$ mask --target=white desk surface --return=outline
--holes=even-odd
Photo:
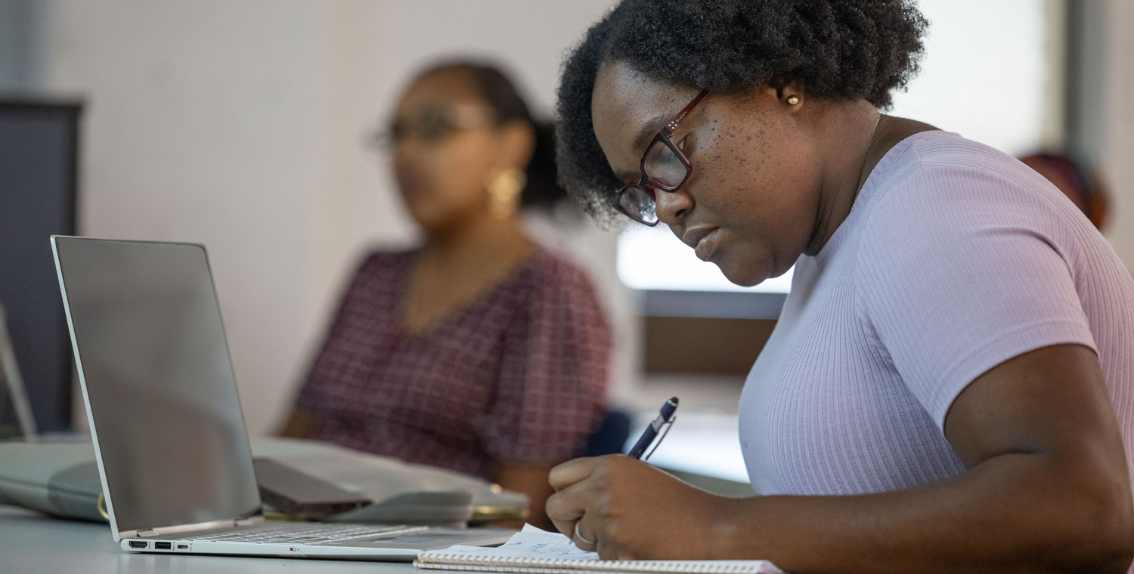
[[[0,573],[39,574],[164,573],[189,574],[246,573],[251,574],[334,573],[409,574],[420,572],[407,563],[397,563],[279,558],[235,557],[196,555],[135,554],[123,552],[114,542],[108,524],[54,519],[30,510],[0,505]]]

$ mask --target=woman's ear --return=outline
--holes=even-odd
[[[783,106],[798,108],[802,107],[805,99],[805,92],[802,85],[793,82],[776,87],[768,86],[762,89],[766,93],[772,93],[774,98]]]
[[[519,120],[504,122],[498,129],[502,144],[501,155],[502,168],[514,168],[523,171],[530,162],[534,151],[536,138],[534,128],[529,124]]]
[[[804,90],[802,85],[793,82],[777,88],[777,98],[782,106],[787,106],[794,109],[789,110],[793,112],[803,107],[806,99]]]

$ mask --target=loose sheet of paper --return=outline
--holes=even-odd
[[[443,550],[433,551],[427,554],[462,555],[475,555],[482,556],[579,560],[599,560],[598,553],[584,551],[578,548],[570,538],[561,534],[547,532],[530,525],[525,525],[522,531],[516,534],[505,544],[496,548],[464,546],[454,546]]]

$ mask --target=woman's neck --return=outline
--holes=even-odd
[[[427,234],[427,241],[416,258],[411,269],[408,288],[403,305],[402,328],[409,333],[421,334],[492,289],[530,256],[534,245],[523,232],[520,222],[515,218],[500,220],[488,216]]]
[[[531,246],[531,241],[525,233],[518,217],[502,219],[484,215],[478,215],[439,229],[427,230],[425,243],[420,250],[421,259],[439,267],[454,269],[464,268],[515,260],[527,254]]]
[[[828,127],[819,136],[827,149],[827,161],[819,196],[819,203],[813,235],[804,253],[811,256],[819,253],[850,213],[857,197],[872,171],[891,148],[914,133],[937,129],[927,124],[881,114],[867,101],[854,102],[832,111],[838,119],[826,122]]]

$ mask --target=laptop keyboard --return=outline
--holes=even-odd
[[[330,543],[377,536],[391,536],[427,530],[425,526],[386,526],[343,524],[302,523],[269,523],[241,530],[187,538],[188,540],[257,543],[310,544]]]

